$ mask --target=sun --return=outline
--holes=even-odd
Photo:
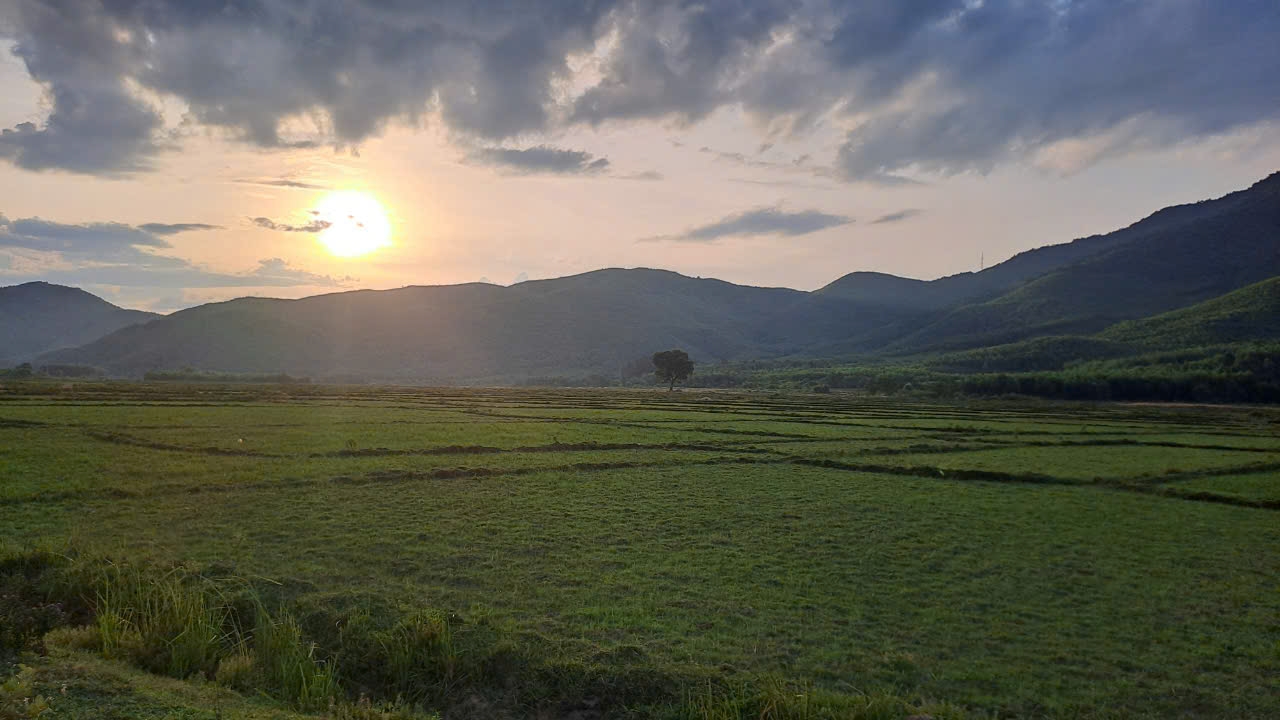
[[[369,193],[357,191],[336,191],[325,196],[313,212],[317,220],[328,224],[327,228],[319,233],[318,239],[332,255],[340,257],[355,257],[365,255],[391,244],[391,226],[381,202]]]

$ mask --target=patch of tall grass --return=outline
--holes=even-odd
[[[77,554],[39,556],[39,563],[10,554],[0,565],[0,583],[15,585],[14,577],[26,577],[24,603],[38,607],[48,605],[51,598],[62,599],[58,606],[81,607],[93,622],[86,627],[58,632],[63,645],[99,650],[106,658],[127,661],[151,672],[181,679],[197,676],[211,680],[222,680],[241,689],[265,692],[300,709],[323,709],[341,696],[334,668],[319,657],[313,644],[305,642],[297,621],[286,612],[271,613],[246,582],[234,578],[214,580],[186,567],[160,568]]]
[[[180,567],[158,573],[137,566],[113,563],[103,567],[103,575],[96,584],[95,614],[104,652],[108,657],[126,657],[141,667],[156,673],[181,678],[197,674],[212,677],[219,662],[245,641],[236,614],[218,586],[206,578]]]
[[[49,641],[62,647],[92,650],[160,674],[182,679],[199,677],[242,692],[266,694],[303,711],[324,712],[327,717],[354,720],[419,720],[426,717],[422,706],[448,708],[450,717],[487,717],[516,714],[679,717],[688,720],[898,720],[923,713],[926,706],[894,695],[850,695],[794,686],[778,681],[732,684],[705,674],[682,675],[652,664],[639,647],[604,652],[597,662],[568,661],[534,638],[512,639],[480,617],[468,621],[439,611],[413,611],[386,625],[364,612],[320,619],[319,627],[337,628],[328,635],[308,633],[313,622],[302,623],[290,612],[269,609],[248,582],[235,578],[211,578],[185,566],[162,568],[82,555],[43,556],[39,563],[24,565],[0,554],[0,583],[11,583],[14,568],[21,568],[27,603],[46,603],[61,598],[71,610],[65,625],[49,634]],[[936,720],[963,717],[955,708],[927,706],[928,716]]]
[[[319,710],[334,704],[341,695],[333,666],[318,658],[315,644],[305,642],[297,622],[289,614],[274,619],[260,607],[252,638],[253,660],[266,689],[274,695],[286,699],[303,710]]]
[[[406,617],[389,630],[378,633],[376,637],[385,661],[387,686],[398,696],[414,700],[447,698],[459,680],[461,661],[454,639],[448,616],[439,612],[419,612]]]

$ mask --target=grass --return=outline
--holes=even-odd
[[[1280,713],[1272,681],[1279,670],[1280,526],[1273,508],[1241,504],[1275,497],[1278,413],[1257,409],[1031,404],[918,405],[863,397],[716,393],[201,387],[94,384],[0,397],[1,536],[20,546],[84,548],[113,562],[86,581],[102,642],[94,660],[51,657],[34,672],[51,678],[77,662],[105,674],[101,650],[120,664],[266,694],[294,709],[324,712],[328,697],[409,703],[457,717],[517,716],[862,718],[883,717],[1268,717]],[[110,573],[144,573],[146,581],[111,580]]]
[[[1238,497],[1250,500],[1265,501],[1280,504],[1280,472],[1265,472],[1253,474],[1220,476],[1198,477],[1183,481],[1171,483],[1170,487],[1177,490],[1209,493],[1215,495]]]

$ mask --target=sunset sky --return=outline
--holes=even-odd
[[[1166,205],[1219,196],[1280,169],[1280,4],[1272,0],[944,0],[631,2],[336,0],[0,0],[0,286],[39,279],[80,286],[124,306],[164,311],[244,295],[295,297],[352,288],[549,278],[605,267],[659,267],[736,282],[813,289],[856,269],[932,278],[998,262],[1022,250],[1116,229]]]

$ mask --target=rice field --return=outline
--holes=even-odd
[[[0,536],[10,550],[77,548],[110,557],[244,578],[290,613],[353,696],[368,689],[338,630],[357,618],[381,629],[424,609],[494,629],[537,668],[537,692],[470,689],[423,705],[448,717],[760,717],[729,702],[698,700],[690,687],[730,695],[739,684],[771,681],[834,697],[904,699],[883,717],[905,717],[933,704],[961,717],[1280,717],[1280,412],[1271,409],[1022,403],[932,404],[841,394],[206,386],[85,384],[62,386],[9,385],[0,392]],[[43,682],[65,682],[66,665],[51,665]],[[100,659],[81,659],[89,677],[104,674]],[[562,676],[612,678],[608,683],[548,679]]]

